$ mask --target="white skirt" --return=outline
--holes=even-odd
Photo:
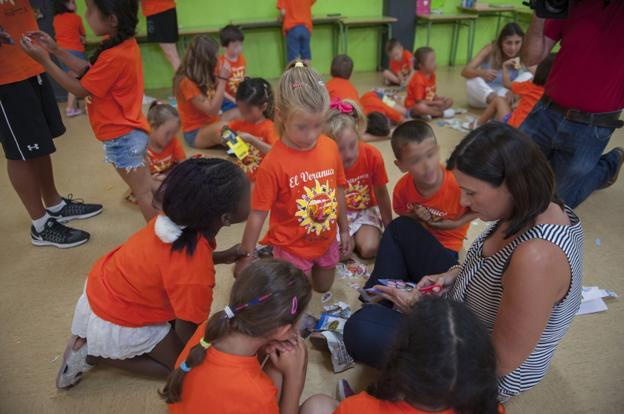
[[[488,107],[487,98],[493,92],[502,97],[506,95],[509,90],[502,86],[492,88],[482,77],[478,77],[467,80],[466,84],[467,92],[467,98],[469,106],[476,108],[484,108]],[[523,71],[515,78],[513,82],[521,82],[529,80],[533,78],[532,72],[527,71]]]
[[[136,327],[125,327],[103,320],[93,313],[85,293],[83,293],[77,302],[71,328],[71,333],[87,340],[88,355],[112,359],[128,359],[140,355],[151,352],[157,344],[161,342],[168,333],[171,328],[169,323]]]
[[[378,206],[374,206],[363,210],[349,210],[347,213],[349,228],[349,233],[352,238],[363,225],[368,225],[377,228],[383,234],[383,224]],[[339,240],[339,233],[338,238]]]

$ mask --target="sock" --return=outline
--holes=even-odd
[[[37,219],[32,221],[32,223],[36,231],[39,232],[43,231],[44,228],[46,223],[51,217],[47,212],[43,215],[43,216]]]
[[[61,209],[65,207],[66,203],[65,200],[61,199],[61,202],[56,205],[45,208],[50,212],[53,213],[58,213]]]
[[[455,111],[451,108],[450,108],[443,111],[443,117],[446,118],[450,118],[454,117],[455,113]]]

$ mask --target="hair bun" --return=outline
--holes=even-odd
[[[297,67],[302,68],[306,66],[302,63],[304,62],[298,61],[297,61],[294,66],[295,67]]]

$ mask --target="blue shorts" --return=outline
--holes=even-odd
[[[199,131],[199,128],[194,130],[186,132],[183,132],[183,137],[186,142],[190,147],[195,148],[195,143],[197,135]]]
[[[305,25],[297,25],[291,29],[286,33],[287,53],[287,59],[289,63],[299,57],[304,60],[311,60],[311,53],[310,44],[311,34]]]
[[[236,109],[237,107],[236,103],[231,101],[228,99],[224,99],[221,108],[221,112],[224,113],[233,109]]]
[[[71,50],[67,49],[66,51],[70,54],[85,61],[87,61],[87,59],[84,53],[79,51]],[[72,70],[71,69],[58,60],[61,68],[64,72],[68,72]]]
[[[149,139],[147,133],[141,130],[133,130],[127,134],[111,140],[103,142],[106,162],[111,164],[116,168],[130,170],[145,166],[145,157]]]
[[[506,124],[508,123],[510,118],[511,118],[512,113],[507,113],[509,114],[504,115],[502,119],[502,122]]]

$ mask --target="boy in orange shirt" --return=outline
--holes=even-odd
[[[383,75],[386,85],[394,85],[405,86],[408,82],[413,73],[414,67],[414,56],[409,51],[404,49],[403,45],[396,39],[393,38],[388,40],[385,50],[389,60],[389,68],[383,71]]]
[[[359,97],[358,92],[354,85],[349,80],[353,70],[353,60],[348,56],[343,54],[335,57],[332,61],[330,72],[331,72],[332,79],[327,82],[326,85],[331,101],[342,100],[350,100],[359,103]]]
[[[232,25],[227,25],[219,31],[220,42],[223,49],[223,54],[219,56],[218,64],[217,68],[221,67],[226,60],[230,68],[230,74],[226,83],[223,103],[221,107],[221,119],[226,122],[240,116],[240,112],[237,110],[236,101],[237,90],[240,83],[245,79],[246,69],[246,61],[242,51],[243,47],[244,35],[239,27]]]
[[[57,44],[71,54],[82,60],[86,60],[84,43],[86,34],[85,30],[81,17],[76,12],[76,4],[75,0],[54,0],[54,15],[53,25]],[[68,91],[67,99],[66,114],[69,117],[77,116],[82,114],[76,97]],[[72,76],[77,77],[77,74],[71,71],[68,67],[63,65],[64,70],[70,73]]]
[[[287,55],[288,64],[299,58],[308,66],[311,61],[311,55],[310,42],[312,31],[312,15],[311,8],[316,0],[277,0],[277,7],[279,10],[280,16],[283,20],[282,30],[286,37]]]
[[[450,98],[438,96],[436,92],[436,78],[435,71],[437,67],[434,50],[428,47],[421,47],[415,51],[415,64],[416,71],[412,77],[407,87],[407,95],[405,101],[405,107],[410,111],[412,116],[443,117],[449,118],[454,116],[455,112],[451,108],[454,101]]]

